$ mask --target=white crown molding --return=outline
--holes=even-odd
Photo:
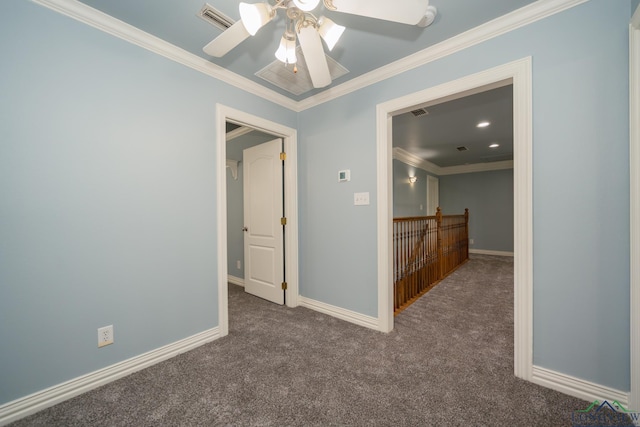
[[[240,127],[233,130],[227,133],[226,134],[226,141],[228,142],[232,140],[252,132],[255,130],[251,128],[246,126],[240,126]]]
[[[318,94],[305,99],[297,103],[300,112],[395,76],[410,70],[442,58],[530,24],[581,4],[589,0],[538,0],[528,5],[439,43],[353,79],[340,85],[332,87]]]
[[[49,407],[143,369],[220,338],[219,329],[215,327],[165,346],[98,370],[13,401],[0,406],[0,425],[4,425]]]
[[[591,402],[595,400],[606,400],[610,402],[617,401],[626,407],[629,405],[629,397],[627,393],[561,373],[534,365],[532,371],[532,375],[531,382],[563,393],[572,396]],[[585,408],[575,408],[576,410]]]
[[[411,166],[416,167],[432,174],[439,175],[442,168],[409,152],[403,149],[398,147],[393,147],[393,158]]]
[[[299,305],[328,315],[354,324],[372,329],[378,330],[378,319],[345,309],[308,298],[301,296],[299,298]]]
[[[296,101],[212,63],[202,58],[108,15],[76,0],[30,0],[36,3],[153,52],[236,87],[296,112],[300,112],[345,95],[483,42],[581,4],[589,0],[540,0],[435,45],[422,50],[406,57],[300,101]]]
[[[441,168],[440,176],[458,174],[493,171],[509,169],[513,169],[514,165],[513,159],[507,161],[503,161],[483,163],[464,165],[445,167]]]
[[[441,167],[408,152],[396,146],[393,150],[393,158],[411,166],[419,168],[429,173],[439,176],[491,171],[509,169],[513,169],[514,164],[513,160],[454,166],[445,167]]]
[[[298,102],[265,87],[253,81],[234,73],[174,45],[76,0],[32,0],[33,2],[119,38],[212,77],[252,94],[291,110],[298,112]]]

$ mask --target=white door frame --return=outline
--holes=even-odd
[[[392,217],[392,117],[411,110],[417,105],[436,100],[455,99],[495,87],[513,83],[514,109],[514,307],[514,372],[517,377],[527,380],[532,378],[533,358],[533,282],[532,199],[532,90],[531,57],[523,59],[377,105],[377,152],[378,244],[378,329],[387,332],[393,330],[392,239],[391,221]]]
[[[227,336],[229,331],[228,314],[228,296],[227,239],[227,218],[226,173],[226,121],[231,122],[256,129],[283,139],[287,158],[284,169],[285,193],[285,215],[287,219],[287,224],[285,234],[285,272],[288,285],[286,297],[286,305],[290,307],[298,306],[299,293],[298,280],[298,217],[297,178],[297,130],[248,113],[220,104],[216,104],[217,150],[217,182],[216,186],[218,251],[217,261],[218,271],[218,307],[220,336]]]
[[[436,209],[440,206],[439,199],[439,178],[432,175],[427,175],[426,185],[427,189],[426,214],[427,216],[431,216],[436,214]],[[431,194],[433,189],[434,183],[436,187],[435,197]]]
[[[630,238],[631,242],[630,253],[630,352],[630,377],[631,388],[629,398],[629,406],[632,410],[640,411],[640,310],[640,266],[637,262],[640,256],[640,123],[640,6],[638,6],[632,18],[630,25],[630,52],[629,56],[630,68],[630,205]]]

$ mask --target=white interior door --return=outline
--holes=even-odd
[[[284,272],[284,257],[283,228],[281,222],[283,215],[283,171],[280,156],[282,149],[282,139],[278,139],[243,150],[244,204],[244,219],[245,235],[244,244],[245,266],[245,291],[278,304],[284,304],[284,291],[282,287]]]
[[[427,209],[426,216],[432,216],[436,214],[436,210],[439,205],[439,180],[435,177],[427,174]]]

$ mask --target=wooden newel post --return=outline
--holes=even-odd
[[[469,230],[468,226],[469,222],[469,212],[468,208],[465,208],[465,215],[464,213],[465,221],[465,234],[464,236],[466,244],[465,247],[466,247],[465,254],[465,260],[469,258]]]
[[[437,247],[438,267],[439,265],[438,272],[438,280],[442,279],[444,275],[443,272],[443,268],[444,264],[443,261],[442,238],[442,215],[441,208],[437,207],[436,213],[437,231]]]

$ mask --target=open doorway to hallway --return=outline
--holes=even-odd
[[[228,122],[225,124],[226,130],[226,179],[227,201],[227,241],[228,275],[229,281],[244,288],[244,265],[243,232],[244,224],[243,215],[244,211],[243,200],[243,186],[242,153],[244,149],[263,143],[273,138],[273,136],[246,126]]]
[[[227,176],[231,174],[230,184],[234,179],[232,174],[238,175],[240,165],[237,160],[227,159],[227,131],[243,134],[256,133],[269,135],[270,139],[281,139],[281,144],[288,160],[283,162],[281,173],[284,184],[282,210],[286,223],[283,242],[284,248],[283,275],[286,279],[286,305],[290,307],[298,306],[298,249],[297,184],[297,135],[296,130],[269,120],[218,104],[216,110],[217,142],[217,183],[216,188],[218,247],[218,311],[221,337],[229,334],[228,288],[229,272],[243,271],[243,257],[238,269],[238,252],[232,254],[233,258],[229,258],[228,233],[229,227],[233,225],[228,222]],[[232,278],[240,279],[232,274]],[[284,288],[284,283],[280,284]]]
[[[416,106],[438,100],[442,102],[457,99],[493,88],[513,85],[514,187],[514,316],[514,371],[516,376],[528,380],[532,377],[533,362],[532,325],[532,271],[533,267],[532,228],[532,136],[531,58],[526,58],[472,75],[377,105],[378,191],[378,275],[379,329],[385,331],[393,330],[393,290],[391,253],[393,249],[392,235],[390,225],[393,217],[392,164],[393,117],[413,110]]]
[[[286,297],[286,290],[281,286],[285,281],[284,247],[285,225],[281,225],[281,220],[284,216],[284,192],[285,184],[282,173],[284,161],[281,157],[283,150],[281,138],[250,127],[226,122],[227,174],[227,245],[229,281],[243,287],[246,292],[278,304],[283,304]]]
[[[469,253],[513,256],[513,85],[509,83],[502,86],[491,85],[477,88],[473,94],[445,100],[437,99],[414,106],[412,110],[393,117],[393,175],[394,307],[397,315],[466,261]]]

